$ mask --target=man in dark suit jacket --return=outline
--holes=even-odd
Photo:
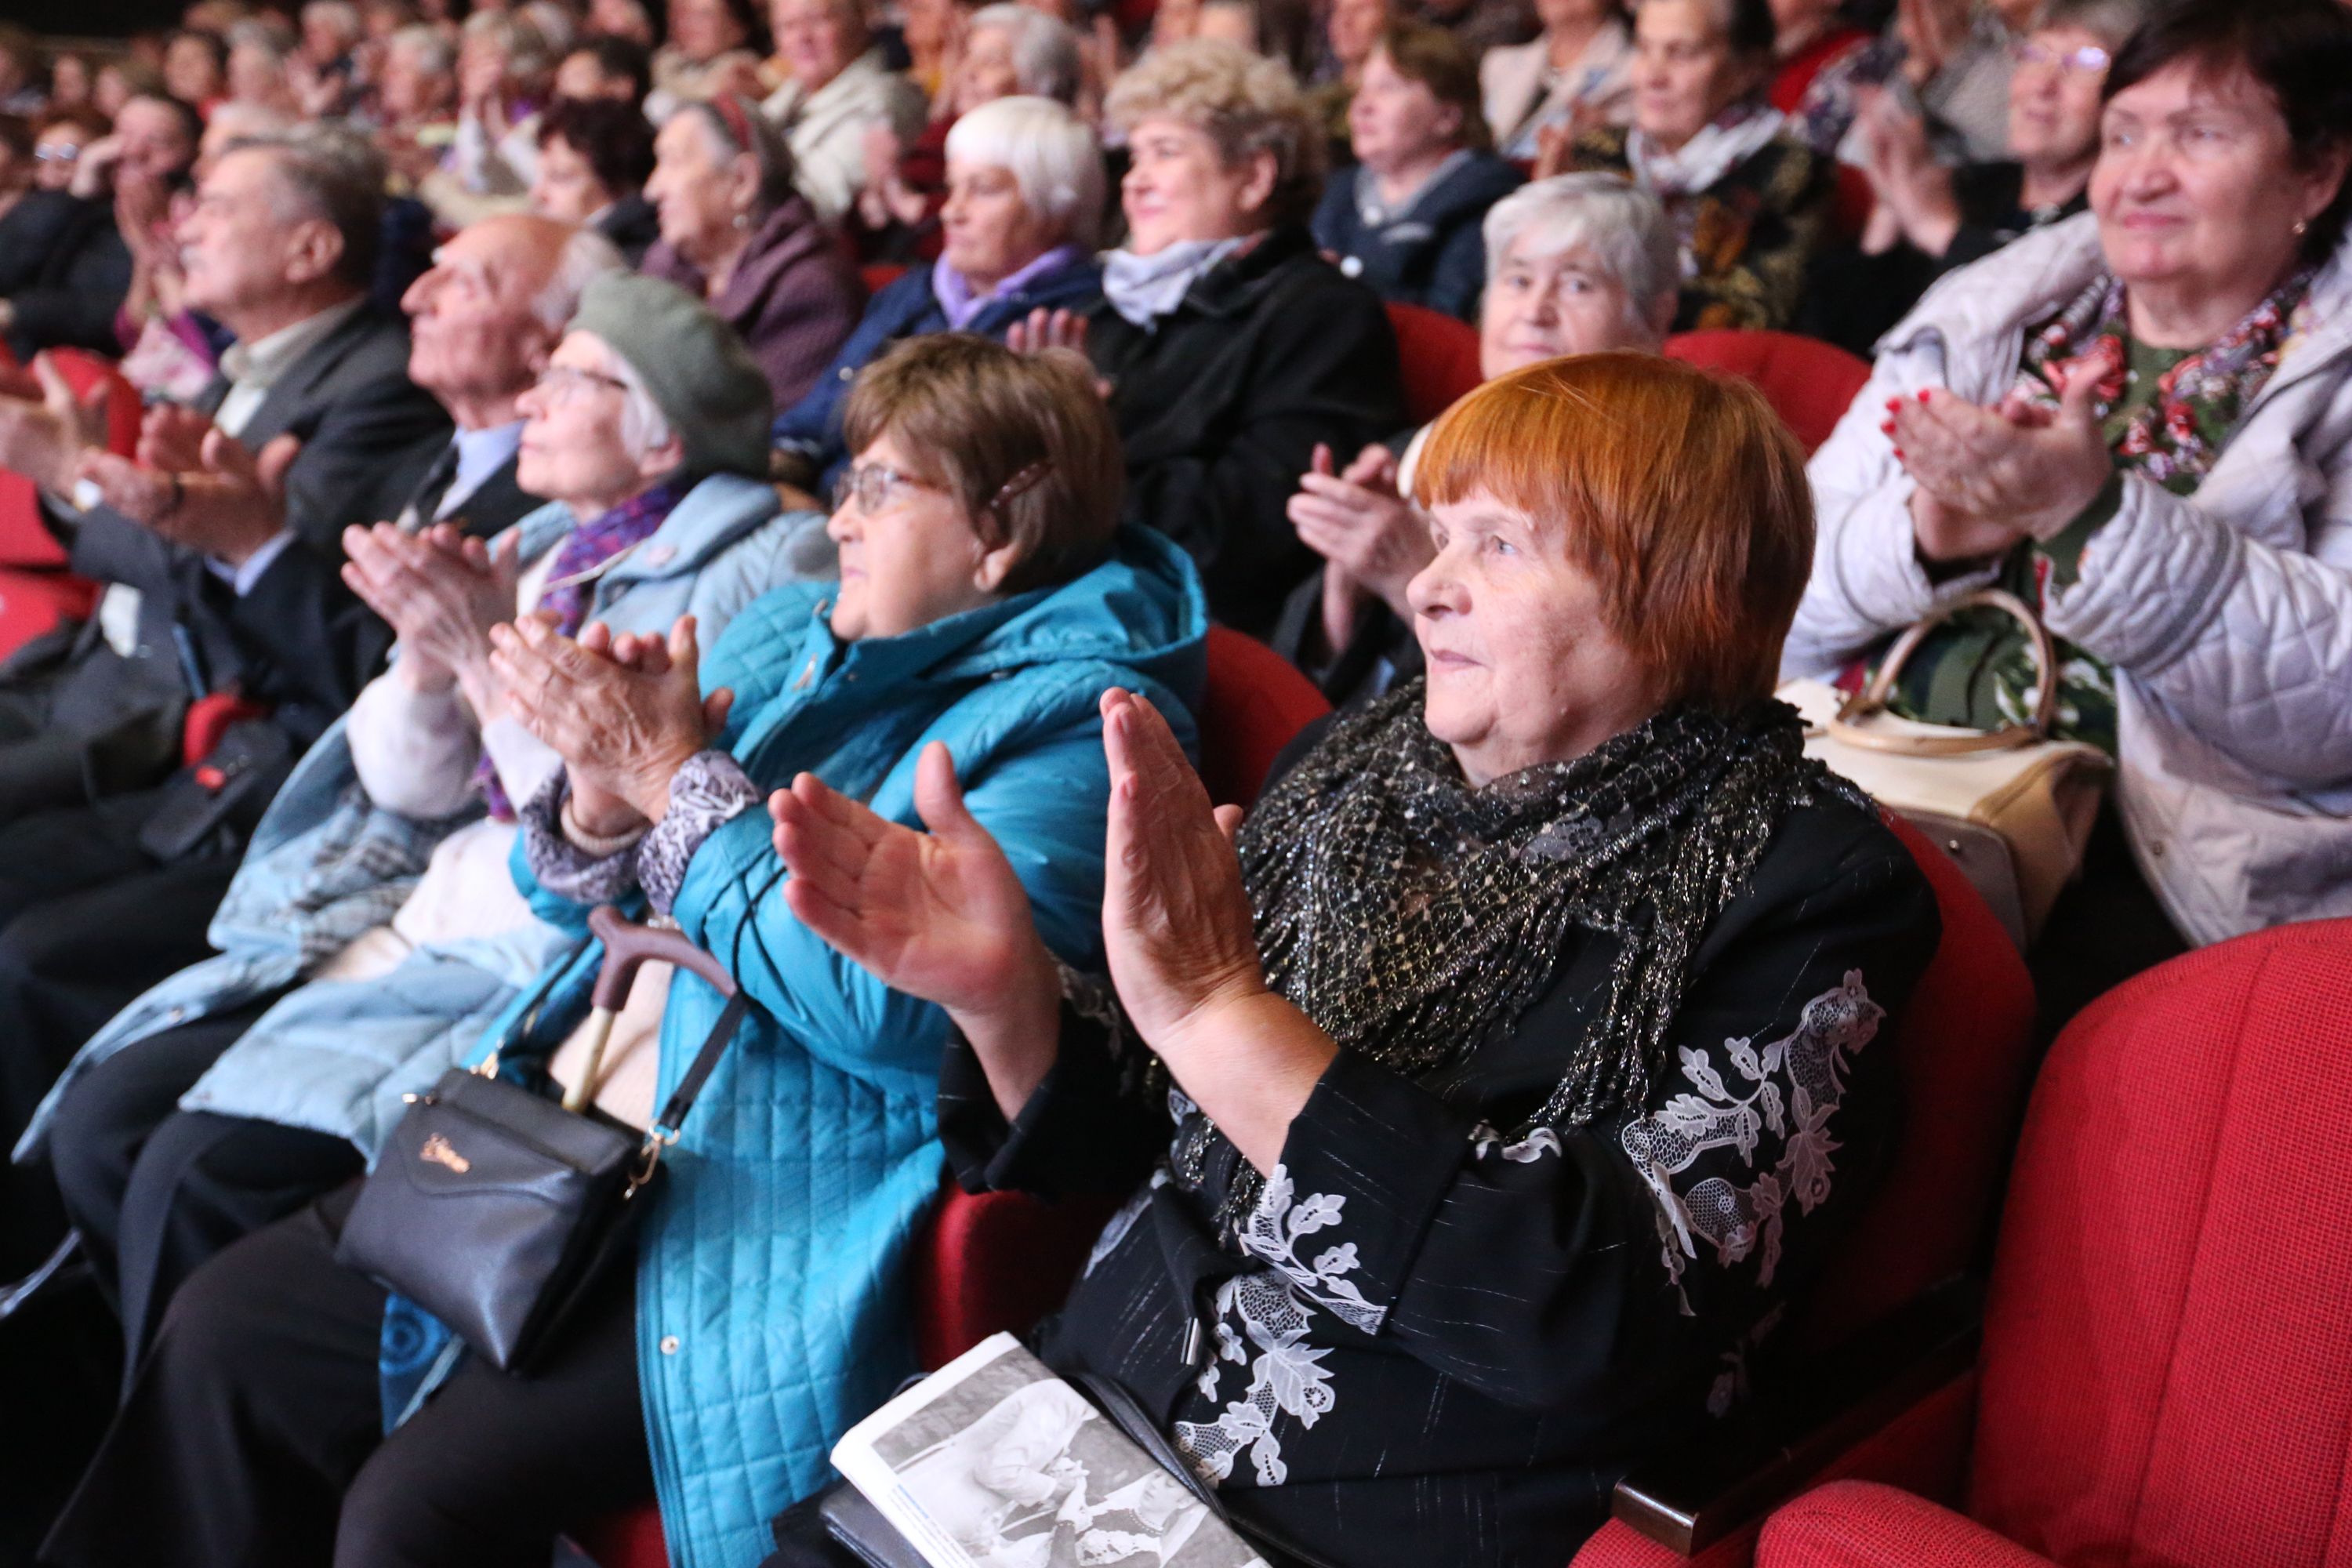
[[[346,314],[278,376],[236,442],[251,464],[215,448],[212,463],[177,476],[184,521],[133,521],[173,480],[118,458],[87,455],[75,465],[131,511],[92,510],[82,523],[74,560],[142,589],[140,645],[198,666],[206,685],[231,669],[243,693],[276,702],[269,718],[299,749],[341,710],[381,659],[386,634],[341,584],[341,526],[390,519],[411,530],[442,522],[487,539],[543,503],[515,485],[520,395],[535,382],[588,279],[622,263],[603,238],[544,218],[509,216],[476,224],[443,246],[404,299],[413,329],[393,339],[396,359],[378,345],[381,324],[362,310]],[[172,952],[202,956],[204,928],[235,866],[244,831],[276,785],[259,778],[239,808],[174,856],[152,843],[155,803],[207,801],[198,770],[183,769],[159,790],[137,790],[0,826],[0,917],[22,881],[7,859],[16,842],[40,833],[83,868],[114,858],[110,873],[0,925],[0,1132],[11,1140],[57,1068],[100,1022],[163,973]],[[399,479],[378,479],[359,460],[360,441],[402,427],[394,411],[412,401],[404,386],[455,419],[456,432],[385,448]],[[163,673],[117,655],[93,632],[54,694],[101,702],[126,673]],[[150,420],[153,457],[195,430],[194,416]],[[276,487],[257,481],[288,457],[277,438],[310,431]],[[124,825],[143,817],[149,839],[122,850]],[[217,385],[204,402],[217,412],[235,405]],[[10,1208],[39,1207],[20,1181]],[[260,519],[232,517],[239,497]],[[15,751],[0,745],[0,779]],[[195,532],[218,547],[200,556]]]

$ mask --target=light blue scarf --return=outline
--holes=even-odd
[[[1208,241],[1176,242],[1149,255],[1139,255],[1122,248],[1104,255],[1103,293],[1115,310],[1132,324],[1150,330],[1157,319],[1174,313],[1197,279],[1246,245],[1244,237]]]

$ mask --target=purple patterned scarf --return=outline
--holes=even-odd
[[[686,486],[667,479],[574,529],[559,547],[536,608],[557,616],[557,630],[565,637],[576,637],[585,621],[594,583],[582,578],[656,532],[683,497]],[[496,820],[511,823],[517,816],[486,748],[478,764],[474,779]]]

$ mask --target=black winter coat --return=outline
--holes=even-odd
[[[1090,312],[1087,352],[1107,380],[1128,466],[1127,516],[1167,533],[1194,556],[1215,618],[1261,638],[1272,626],[1288,593],[1319,561],[1297,538],[1285,509],[1318,442],[1349,456],[1407,423],[1395,340],[1378,296],[1322,261],[1304,227],[1285,226],[1207,273],[1171,315],[1139,328],[1104,302]]]
[[[1366,225],[1357,203],[1357,169],[1340,170],[1329,182],[1312,225],[1317,245],[1337,258],[1340,271],[1369,285],[1386,300],[1422,306],[1467,321],[1475,320],[1486,279],[1483,222],[1489,208],[1525,182],[1517,167],[1490,153],[1472,153],[1419,194],[1408,207],[1378,228]]]

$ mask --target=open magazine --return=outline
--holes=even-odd
[[[1264,1568],[1264,1561],[1221,1519],[1074,1388],[1060,1379],[1009,1334],[999,1332],[902,1394],[851,1429],[832,1451],[833,1464],[933,1568]]]

